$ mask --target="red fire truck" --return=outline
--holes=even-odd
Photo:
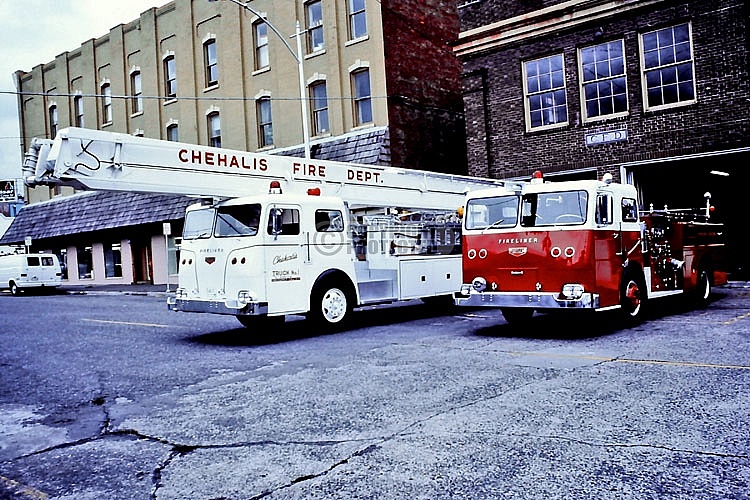
[[[723,224],[711,221],[710,193],[706,193],[706,207],[699,209],[669,209],[640,212],[635,186],[613,182],[609,173],[600,180],[545,182],[539,172],[530,182],[508,183],[501,187],[473,191],[468,194],[463,216],[463,286],[454,295],[456,305],[463,306],[500,308],[509,324],[529,320],[536,311],[545,312],[567,309],[599,311],[619,309],[630,322],[642,320],[647,303],[652,299],[679,294],[690,296],[700,302],[708,301],[712,287],[726,283],[727,276],[723,266]]]

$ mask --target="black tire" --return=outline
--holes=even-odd
[[[633,325],[639,324],[643,320],[648,298],[645,281],[642,271],[628,268],[624,271],[620,287],[620,301],[622,314],[623,318],[628,324]]]
[[[321,326],[330,328],[335,327],[341,327],[346,324],[350,318],[354,305],[354,296],[351,290],[351,287],[337,281],[328,279],[323,281],[314,287],[311,296],[310,310],[307,316],[310,320]]]
[[[247,329],[258,334],[266,334],[273,333],[272,330],[283,325],[285,321],[285,316],[271,316],[264,315],[260,316],[236,316],[239,322]]]
[[[534,314],[534,308],[501,308],[501,312],[507,323],[514,325],[523,325],[529,322]]]
[[[17,296],[21,294],[22,290],[15,282],[11,281],[10,284],[10,291],[13,296]]]

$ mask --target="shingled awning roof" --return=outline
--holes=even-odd
[[[35,240],[88,232],[159,222],[183,219],[187,206],[196,202],[195,198],[185,196],[123,192],[90,191],[77,193],[70,196],[58,197],[48,201],[36,203],[26,206],[19,212],[6,232],[0,240],[0,244],[22,244],[27,236]]]
[[[390,140],[388,127],[377,127],[311,142],[311,157],[316,159],[374,165],[390,165],[391,160],[390,149]],[[272,154],[300,157],[304,157],[304,146],[296,146],[291,148],[273,149]]]

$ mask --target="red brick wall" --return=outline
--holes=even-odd
[[[453,173],[466,174],[466,152],[461,91],[461,63],[454,55],[449,44],[458,37],[458,18],[455,0],[381,0],[383,22],[392,165],[397,166]]]

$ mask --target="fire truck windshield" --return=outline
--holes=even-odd
[[[261,207],[258,203],[248,205],[223,206],[217,209],[215,233],[215,237],[252,236],[257,235],[260,221]]]
[[[519,197],[515,195],[470,199],[467,205],[465,224],[467,229],[486,229],[508,227],[513,227],[517,225],[518,215]]]
[[[525,227],[532,227],[582,224],[586,221],[588,197],[588,193],[583,190],[578,191],[563,191],[543,193],[528,193],[523,195],[521,225]]]
[[[187,240],[203,238],[207,238],[211,236],[215,217],[215,210],[212,208],[204,208],[206,209],[191,210],[186,213],[183,234],[183,239]]]

